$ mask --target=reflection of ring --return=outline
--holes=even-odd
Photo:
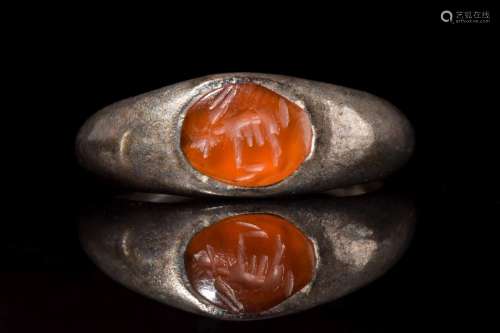
[[[413,204],[399,194],[390,195],[381,192],[359,197],[336,198],[326,195],[317,195],[293,199],[229,201],[216,200],[205,202],[187,200],[173,203],[155,201],[138,203],[119,200],[87,215],[80,225],[80,237],[85,250],[100,268],[114,279],[132,289],[166,304],[188,311],[221,319],[238,320],[262,319],[302,311],[339,298],[365,285],[380,276],[398,260],[410,241],[415,221]],[[311,271],[303,269],[311,257],[316,259]],[[229,225],[239,224],[238,234],[233,234]],[[309,248],[312,244],[313,254],[300,250]]]
[[[405,117],[391,104],[370,94],[329,84],[276,75],[244,73],[209,76],[179,83],[113,104],[97,113],[82,127],[77,140],[77,153],[82,164],[92,171],[141,190],[189,195],[262,196],[327,190],[381,179],[402,166],[410,156],[413,146],[413,131]]]

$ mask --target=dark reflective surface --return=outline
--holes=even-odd
[[[156,10],[162,18],[154,21],[149,15],[104,15],[100,23],[86,14],[83,6],[66,16],[59,8],[51,15],[22,13],[26,20],[6,21],[4,75],[6,86],[3,111],[3,147],[4,192],[0,239],[0,333],[171,332],[385,332],[488,332],[498,324],[487,322],[497,317],[494,306],[495,264],[498,260],[498,239],[495,227],[500,218],[500,161],[497,156],[499,115],[494,71],[498,62],[498,12],[487,6],[446,8],[421,4],[410,9],[397,6],[375,10],[334,10],[326,1],[322,5],[287,6],[289,13],[267,11],[267,7],[249,6],[215,22],[210,12],[192,16],[193,4],[184,10]],[[113,281],[94,264],[80,247],[77,224],[82,208],[90,201],[113,193],[113,189],[79,167],[74,154],[74,139],[83,121],[104,106],[127,97],[208,73],[247,71],[282,74],[354,87],[389,99],[406,114],[416,129],[417,150],[409,164],[385,183],[416,194],[418,222],[413,240],[401,260],[374,282],[344,297],[302,312],[267,320],[246,322],[223,321],[195,315],[147,298]],[[462,11],[490,10],[492,24],[446,24],[439,19],[443,9]],[[210,3],[216,12],[221,8]],[[108,23],[115,17],[120,21]]]
[[[402,195],[379,192],[356,197],[339,198],[328,195],[316,195],[305,198],[265,200],[201,201],[190,201],[178,202],[174,196],[143,197],[148,201],[132,201],[121,199],[93,209],[82,221],[80,227],[83,247],[97,265],[114,279],[134,290],[166,304],[192,312],[224,319],[262,319],[302,311],[321,304],[332,301],[369,283],[385,272],[400,258],[410,241],[415,219],[413,204]],[[317,257],[316,272],[312,282],[296,294],[271,309],[257,313],[231,313],[213,305],[194,291],[187,277],[184,265],[185,247],[197,232],[225,218],[245,213],[263,213],[281,216],[298,227],[314,244]]]

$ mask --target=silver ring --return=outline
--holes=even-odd
[[[83,125],[78,135],[76,149],[79,160],[83,166],[99,175],[112,179],[123,185],[144,191],[191,195],[241,196],[247,197],[268,196],[322,191],[375,181],[384,178],[402,166],[411,155],[414,143],[413,129],[405,117],[393,104],[368,93],[330,84],[277,75],[250,73],[230,73],[213,75],[182,82],[115,103],[96,113]],[[286,159],[289,155],[282,153],[288,148],[289,142],[281,143],[275,140],[288,124],[288,113],[280,119],[264,122],[265,113],[246,117],[256,124],[269,124],[261,133],[268,134],[263,140],[260,133],[246,134],[240,125],[231,138],[236,145],[226,149],[236,168],[254,168],[235,181],[224,181],[224,172],[214,175],[203,171],[204,161],[196,167],[187,157],[181,146],[183,125],[189,110],[205,96],[216,92],[212,100],[217,106],[213,118],[219,120],[218,116],[233,119],[226,111],[232,106],[227,96],[236,96],[235,89],[250,83],[276,95],[276,110],[270,110],[279,118],[281,112],[295,107],[303,111],[306,117],[298,119],[310,124],[310,136],[304,134],[307,153],[294,170],[278,181],[261,185],[241,185],[245,177],[258,177],[261,169],[258,159],[251,165],[242,165],[243,156],[236,151],[243,146],[247,149],[268,145],[272,146],[273,165],[279,170],[290,166]],[[210,149],[217,149],[217,141],[209,142],[207,138],[221,138],[219,129],[212,136],[208,136],[203,140],[191,143],[203,156],[209,157]],[[209,162],[217,168],[217,160]],[[287,141],[295,141],[293,134]],[[229,136],[229,129],[223,135]]]
[[[234,201],[202,201],[185,200],[170,203],[157,195],[148,198],[151,202],[132,202],[123,199],[93,210],[83,218],[80,224],[80,238],[85,251],[100,268],[113,279],[133,290],[167,305],[198,314],[228,320],[257,320],[299,312],[339,298],[375,280],[397,262],[410,242],[414,228],[415,214],[413,203],[402,195],[379,192],[358,197],[337,198],[327,195],[316,195],[308,198]],[[314,244],[316,260],[313,277],[310,282],[271,308],[256,312],[247,312],[244,308],[226,309],[216,305],[200,293],[190,282],[186,269],[186,248],[195,235],[228,217],[252,214],[271,214],[284,218],[303,232]],[[206,284],[208,295],[219,292]]]

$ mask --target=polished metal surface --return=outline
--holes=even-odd
[[[129,187],[145,191],[170,193],[184,195],[207,195],[257,197],[323,191],[382,179],[402,166],[412,153],[414,142],[413,131],[410,124],[401,112],[389,102],[368,93],[334,85],[286,76],[252,73],[227,73],[207,76],[179,83],[113,104],[98,112],[84,124],[78,135],[76,149],[81,164],[91,171]],[[303,108],[310,117],[313,129],[312,148],[308,157],[294,173],[279,183],[262,187],[243,187],[223,183],[200,173],[192,167],[185,157],[180,147],[180,131],[186,112],[195,101],[206,93],[227,83],[237,83],[252,82],[274,91]]]
[[[396,263],[410,242],[415,222],[415,214],[412,202],[397,194],[386,194],[378,192],[356,197],[335,198],[329,195],[317,195],[306,198],[223,200],[213,200],[202,202],[193,200],[179,201],[167,196],[135,196],[134,199],[148,200],[143,202],[120,199],[106,205],[93,208],[83,217],[80,226],[81,241],[85,250],[97,265],[112,278],[133,290],[164,303],[191,312],[226,320],[253,320],[279,316],[301,311],[339,298],[367,284],[380,276]],[[194,291],[187,278],[184,263],[184,255],[187,244],[198,231],[227,217],[245,213],[267,213],[281,216],[298,227],[314,243],[316,255],[316,271],[313,280],[301,290],[273,308],[256,314],[234,313],[228,312],[208,302]]]

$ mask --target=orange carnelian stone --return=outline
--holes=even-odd
[[[190,283],[197,292],[212,303],[229,311],[239,313],[251,313],[263,311],[276,305],[304,287],[311,281],[315,268],[315,257],[312,242],[296,227],[284,219],[275,215],[265,214],[248,214],[229,217],[200,231],[190,242],[185,253],[185,264]]]
[[[185,155],[193,167],[202,173],[224,182],[241,186],[265,186],[279,182],[293,173],[309,154],[311,148],[312,130],[309,118],[305,111],[289,100],[268,89],[253,83],[242,83],[240,84],[229,84],[208,93],[195,102],[188,110],[182,127],[181,146]]]

